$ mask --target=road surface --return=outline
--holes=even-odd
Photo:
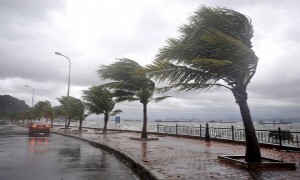
[[[38,136],[40,137],[28,137],[27,133],[27,129],[19,127],[13,127],[15,128],[4,130],[0,128],[0,179],[7,180],[81,180],[106,179],[110,180],[119,179],[134,180],[139,179],[126,166],[118,161],[114,156],[107,152],[93,146],[86,142],[63,136],[54,134],[52,134],[48,137]]]

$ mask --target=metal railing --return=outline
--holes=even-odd
[[[199,127],[184,126],[180,126],[177,124],[174,126],[165,125],[161,125],[157,124],[157,133],[163,133],[180,135],[184,135],[204,137],[207,139],[211,138],[231,140],[234,141],[245,141],[245,133],[244,129],[235,129],[233,125],[231,128],[224,128],[208,127],[208,123],[204,126],[200,125]],[[281,127],[276,130],[256,130],[257,140],[258,138],[259,143],[274,144],[281,146],[289,146],[300,147],[300,132],[291,131],[287,130],[281,130]]]

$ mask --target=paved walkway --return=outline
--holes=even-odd
[[[197,140],[167,136],[148,135],[149,137],[156,138],[160,140],[144,141],[131,140],[130,137],[140,138],[140,133],[128,132],[109,132],[105,135],[99,132],[93,130],[89,130],[81,133],[76,133],[75,131],[69,130],[67,134],[90,140],[107,146],[125,154],[135,161],[139,163],[159,179],[193,179],[197,180],[202,179],[206,180],[211,179],[236,179],[240,180],[247,179],[260,179],[287,180],[300,179],[300,169],[299,165],[300,161],[300,152],[284,151],[273,149],[261,148],[262,156],[275,159],[282,160],[286,162],[296,162],[296,170],[278,170],[274,169],[264,170],[248,170],[234,166],[221,162],[217,159],[217,156],[222,155],[244,155],[245,150],[245,146],[241,145],[218,142],[213,141],[207,142],[203,140]],[[64,131],[63,130],[54,130],[63,132]]]

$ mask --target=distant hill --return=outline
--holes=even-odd
[[[16,98],[9,95],[0,95],[0,111],[13,112],[20,112],[25,111],[30,109],[30,107],[26,104],[24,100],[20,100]]]

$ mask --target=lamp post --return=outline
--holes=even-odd
[[[32,107],[33,109],[34,101],[34,93],[35,91],[33,87],[26,85],[24,86],[32,89]]]
[[[69,102],[69,98],[70,84],[70,75],[71,63],[70,59],[66,56],[58,52],[55,52],[56,55],[59,55],[65,57],[67,60],[68,58],[69,64],[69,70],[68,79],[68,83],[67,98],[67,102],[66,106],[67,112],[66,110],[67,116],[65,122],[65,131],[66,133],[67,125],[68,111]]]
[[[31,112],[32,110],[33,112],[34,102],[34,93],[35,91],[33,87],[26,85],[24,86],[32,89],[32,107],[31,105],[32,109]],[[29,121],[26,122],[29,123]],[[31,113],[32,116],[32,112]],[[31,123],[31,120],[30,121]]]

